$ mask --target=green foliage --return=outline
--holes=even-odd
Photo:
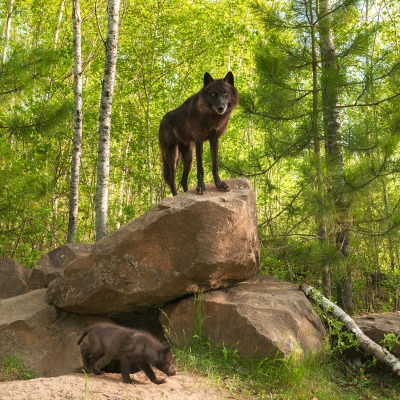
[[[161,117],[201,88],[204,71],[220,78],[231,68],[242,103],[232,116],[227,134],[221,138],[219,157],[222,179],[240,176],[249,178],[256,194],[263,272],[295,282],[306,281],[318,287],[321,283],[321,271],[330,268],[333,280],[342,278],[347,267],[352,269],[355,311],[396,310],[400,305],[399,278],[400,253],[395,244],[399,241],[400,213],[397,185],[399,179],[400,75],[396,19],[400,5],[394,1],[346,2],[335,8],[331,14],[338,72],[334,80],[340,95],[342,128],[343,171],[336,175],[329,170],[325,157],[321,62],[318,45],[320,21],[317,17],[318,1],[302,2],[297,0],[250,2],[239,0],[202,1],[152,0],[146,2],[127,2],[121,13],[116,85],[113,101],[109,195],[109,226],[110,232],[148,210],[169,193],[161,176],[157,132]],[[42,253],[65,243],[68,223],[69,178],[72,147],[73,57],[71,16],[67,6],[59,16],[59,4],[37,0],[14,3],[8,40],[2,35],[0,49],[6,56],[0,72],[0,257],[12,258],[28,266],[33,266]],[[104,38],[107,25],[106,7],[89,0],[81,2],[83,71],[83,149],[81,167],[77,240],[86,244],[94,241],[94,198],[96,183],[98,105],[104,64]],[[335,242],[342,217],[337,206],[338,196],[348,204],[351,236],[350,254],[346,261]],[[5,33],[9,2],[0,4],[0,26]],[[212,182],[209,149],[205,145],[206,182]],[[372,288],[372,275],[378,273],[388,277]],[[188,184],[196,185],[195,164]],[[313,81],[313,66],[318,78]],[[322,226],[326,237],[320,238]]]
[[[336,357],[344,354],[345,350],[351,349],[358,350],[358,342],[353,333],[348,331],[343,323],[330,315],[322,311],[319,311],[321,317],[327,328],[328,335],[330,342],[326,349],[331,355]]]
[[[0,366],[0,381],[23,380],[27,380],[35,378],[33,372],[23,365],[22,361],[18,355],[11,356],[3,356],[2,362]]]
[[[391,352],[395,346],[400,346],[400,335],[398,334],[393,333],[389,333],[384,335],[384,339],[381,342],[384,347]]]

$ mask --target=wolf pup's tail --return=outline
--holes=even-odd
[[[83,333],[78,340],[77,345],[80,345],[84,338],[87,336],[88,332],[87,330],[83,332]]]

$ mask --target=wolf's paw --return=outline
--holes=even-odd
[[[225,182],[221,181],[220,183],[216,183],[216,186],[218,190],[222,191],[226,191],[226,192],[230,191],[229,187]]]
[[[162,379],[157,378],[154,382],[156,384],[162,384],[166,382],[166,380],[162,378]]]
[[[94,368],[93,371],[94,374],[97,375],[104,375],[105,373],[104,371],[97,369],[99,368]]]
[[[197,186],[196,193],[200,195],[203,195],[206,190],[204,186]]]

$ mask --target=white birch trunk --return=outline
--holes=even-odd
[[[74,242],[77,229],[78,213],[79,188],[81,155],[82,149],[82,65],[81,42],[81,27],[80,4],[80,0],[73,0],[72,5],[73,32],[74,54],[74,111],[73,118],[74,134],[71,167],[70,195],[69,198],[69,219],[67,239],[68,243]]]
[[[8,47],[10,33],[11,27],[11,23],[13,11],[14,4],[15,0],[9,0],[9,7],[4,26],[3,34],[4,42],[4,46],[2,56],[2,64],[4,64],[5,63]]]
[[[59,33],[63,15],[64,7],[64,1],[66,0],[61,0],[59,6],[57,22],[56,28],[54,32],[54,47],[56,47],[58,43]],[[73,0],[73,14],[74,12],[75,4],[74,6],[75,0]],[[73,20],[74,18],[74,13],[73,15]]]
[[[95,231],[96,241],[98,241],[107,234],[108,226],[108,193],[109,171],[110,147],[110,131],[111,123],[112,101],[115,82],[119,24],[119,14],[120,0],[108,0],[108,26],[106,44],[106,55],[104,75],[102,83],[102,89],[100,107],[98,133],[98,153],[97,176],[96,199],[96,224]]]
[[[400,360],[395,357],[395,356],[365,335],[350,316],[343,311],[342,309],[322,295],[322,294],[312,287],[307,285],[302,285],[300,288],[306,296],[312,300],[326,311],[332,314],[334,317],[343,322],[347,329],[353,333],[358,341],[361,348],[373,356],[379,361],[389,366],[395,374],[400,375]]]

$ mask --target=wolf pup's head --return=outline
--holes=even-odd
[[[164,343],[164,347],[160,350],[159,354],[159,358],[155,364],[154,366],[169,376],[172,376],[176,374],[175,363],[174,357],[169,343]]]
[[[203,92],[207,103],[209,107],[211,107],[214,112],[220,115],[224,115],[228,112],[231,112],[235,108],[238,103],[238,93],[234,85],[234,78],[232,72],[228,72],[223,79],[213,79],[211,75],[207,71],[204,75],[204,85]]]

